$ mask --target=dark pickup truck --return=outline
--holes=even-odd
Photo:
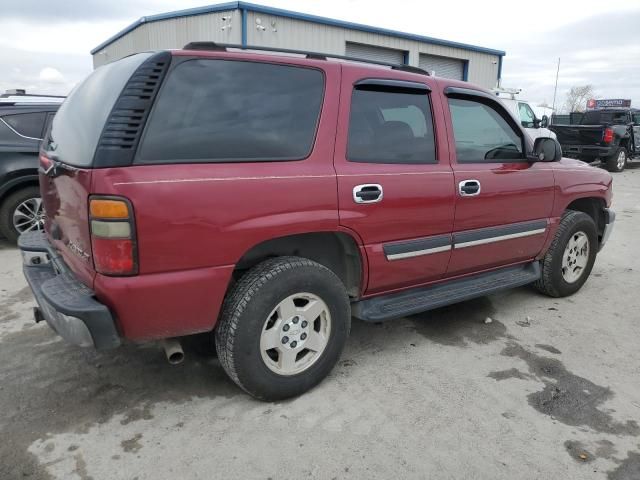
[[[551,125],[549,128],[556,133],[558,140],[562,147],[564,156],[579,159],[589,163],[599,159],[610,172],[622,172],[626,166],[627,162],[640,154],[640,110],[628,108],[602,109],[588,111],[580,116],[576,124],[566,125]],[[571,118],[576,118],[574,113]]]

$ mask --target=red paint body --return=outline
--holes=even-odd
[[[540,257],[548,246],[563,212],[574,199],[592,197],[611,203],[611,177],[605,172],[568,159],[553,163],[515,163],[457,164],[449,108],[442,89],[450,85],[470,88],[469,84],[371,66],[318,60],[242,53],[180,51],[173,54],[314,66],[324,71],[326,84],[321,118],[312,154],[306,160],[289,162],[153,165],[66,172],[54,179],[41,175],[42,192],[50,219],[46,228],[51,240],[80,280],[95,291],[97,298],[114,312],[122,337],[137,341],[184,335],[214,329],[236,263],[248,250],[264,241],[293,234],[320,232],[341,232],[351,236],[360,249],[362,268],[361,297],[382,294]],[[408,165],[356,163],[345,161],[352,84],[360,79],[375,77],[423,82],[430,87],[438,164]],[[120,195],[130,200],[134,210],[140,274],[128,277],[110,277],[94,273],[87,211],[89,194]],[[539,219],[547,220],[549,227],[545,234],[396,261],[386,260],[382,244]],[[384,201],[373,204],[356,204],[351,197],[354,185],[372,183],[384,185]],[[473,178],[482,181],[482,194],[468,199],[457,195],[458,181]],[[59,241],[51,230],[52,220],[62,228]],[[84,259],[77,250],[89,255]]]

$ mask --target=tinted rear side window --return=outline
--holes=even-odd
[[[30,113],[6,115],[1,118],[14,130],[20,135],[24,137],[29,137],[32,139],[41,139],[45,120],[46,112],[38,112],[34,113]]]
[[[348,160],[354,162],[411,164],[436,163],[433,127],[428,95],[424,93],[410,93],[410,91],[396,91],[361,89],[354,89],[352,96],[347,154]]]
[[[170,73],[163,86],[147,126],[136,163],[223,162],[296,160],[306,158],[312,150],[323,97],[324,77],[321,71],[307,68],[252,62],[201,59],[184,61]]]
[[[16,134],[14,130],[9,127],[8,123],[0,121],[0,148],[7,151],[20,151],[24,150],[33,151],[37,151],[39,143],[38,140],[29,139]]]
[[[99,139],[108,116],[128,80],[135,71],[153,53],[141,53],[124,58],[96,69],[87,79],[74,89],[59,109],[53,120],[49,136],[44,148],[48,151],[53,151],[60,161],[77,166],[86,167],[91,166]]]

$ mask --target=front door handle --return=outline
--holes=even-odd
[[[459,182],[459,192],[460,196],[476,196],[480,194],[481,190],[481,185],[479,181],[474,179],[470,179]]]
[[[358,185],[353,188],[353,200],[357,203],[375,203],[380,202],[383,198],[383,190],[381,185],[377,184],[361,184],[363,185]]]

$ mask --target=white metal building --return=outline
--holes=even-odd
[[[338,55],[343,55],[421,67],[437,76],[466,80],[487,88],[495,87],[501,76],[503,51],[395,31],[237,1],[155,15],[141,18],[91,51],[94,67],[113,61],[136,52],[159,49],[176,49],[194,41],[212,41],[220,43],[302,50]]]

